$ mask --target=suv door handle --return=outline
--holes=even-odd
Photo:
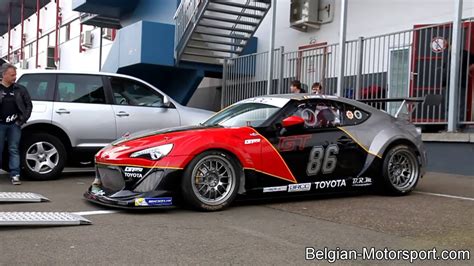
[[[63,108],[56,110],[56,113],[61,114],[71,114],[69,113],[71,112],[66,109]]]
[[[123,111],[121,111],[116,114],[116,115],[120,117],[129,116],[129,114]]]

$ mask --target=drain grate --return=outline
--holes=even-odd
[[[0,212],[0,226],[19,226],[42,225],[86,225],[93,224],[88,220],[79,215],[74,214],[66,212]]]
[[[0,192],[0,202],[40,202],[49,201],[49,199],[39,194],[27,192]]]

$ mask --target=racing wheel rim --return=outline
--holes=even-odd
[[[27,149],[26,156],[26,166],[32,171],[36,172],[40,174],[46,174],[52,171],[58,165],[59,161],[59,156],[58,151],[53,144],[43,141],[41,142],[37,142],[33,144]]]
[[[399,191],[403,191],[412,188],[416,183],[419,173],[419,169],[418,164],[416,158],[410,151],[404,150],[400,150],[393,154],[390,159],[388,165],[388,173],[389,179],[394,188],[398,189]]]
[[[192,179],[193,184],[192,188],[197,198],[202,202],[209,205],[219,205],[223,203],[231,196],[235,186],[236,180],[236,172],[231,162],[225,157],[214,155],[209,155],[200,160],[193,169],[192,173],[193,181]]]

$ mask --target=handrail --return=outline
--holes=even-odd
[[[249,6],[251,6],[251,2],[254,2],[254,6],[259,6],[259,3],[257,1],[253,0],[247,0],[246,4],[244,5]],[[236,32],[235,30],[239,24],[237,23],[235,23],[232,27],[234,30],[233,29],[230,33],[231,37]],[[243,16],[241,15],[239,15],[236,20],[239,21],[241,21]],[[242,8],[241,12],[244,13],[249,9],[247,8]],[[252,26],[248,26],[249,29]]]
[[[202,7],[207,6],[208,0],[183,0],[178,7],[176,12],[174,16],[175,24],[175,53],[183,38],[190,24],[194,22],[195,23],[198,18],[199,11]],[[175,54],[175,58],[180,55]]]

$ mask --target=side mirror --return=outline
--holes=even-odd
[[[282,120],[282,124],[283,128],[287,128],[297,126],[303,126],[305,121],[304,120],[304,119],[298,116],[291,116]]]
[[[169,100],[168,96],[164,96],[163,101],[163,105],[167,107],[170,107],[171,105],[170,98]]]

